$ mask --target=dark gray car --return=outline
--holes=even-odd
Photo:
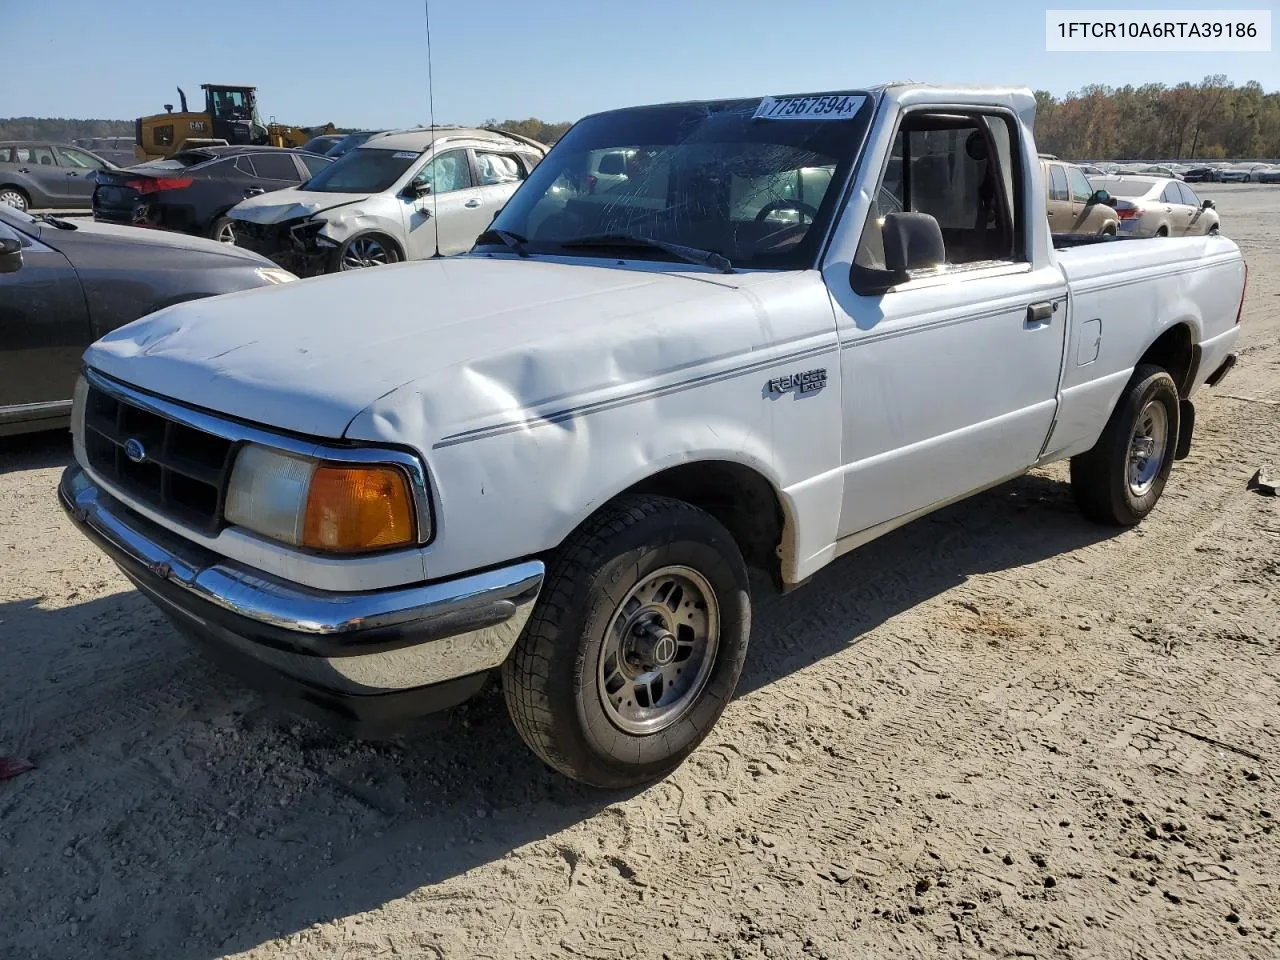
[[[267,260],[239,247],[178,234],[26,214],[0,205],[0,436],[52,428],[66,423],[81,355],[89,344],[111,330],[174,303],[296,279]]]
[[[31,208],[88,208],[95,184],[94,174],[99,170],[115,168],[113,164],[83,148],[67,144],[38,141],[0,141],[0,204],[24,210]]]

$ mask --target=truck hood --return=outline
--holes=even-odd
[[[498,417],[518,416],[541,404],[667,373],[696,361],[749,351],[769,342],[768,318],[749,288],[787,275],[761,273],[732,275],[653,269],[475,256],[403,263],[178,304],[116,330],[89,347],[86,364],[144,390],[238,418],[317,437],[341,438],[361,412],[360,437],[423,445]],[[690,324],[692,314],[724,322]]]
[[[323,211],[368,200],[371,195],[367,194],[329,193],[288,188],[263,194],[243,200],[229,211],[230,217],[260,224],[275,224],[308,217]]]

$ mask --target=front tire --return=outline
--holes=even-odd
[[[1170,374],[1162,368],[1151,364],[1138,366],[1096,444],[1092,449],[1071,459],[1070,472],[1073,495],[1083,515],[1096,522],[1118,526],[1135,526],[1151,512],[1162,493],[1173,464],[1180,426],[1180,409],[1177,388]]]
[[[22,190],[16,187],[6,186],[0,189],[0,204],[5,204],[16,208],[21,211],[27,211],[30,205],[30,200],[27,194]]]
[[[398,250],[394,244],[384,236],[374,233],[366,233],[349,238],[333,254],[331,264],[331,272],[342,272],[395,263],[401,259]]]
[[[709,514],[684,502],[657,496],[626,496],[606,506],[565,543],[551,563],[546,584],[528,626],[503,667],[502,684],[509,713],[523,740],[546,764],[569,777],[597,787],[616,788],[654,781],[677,767],[707,735],[733,694],[744,662],[750,631],[750,604],[746,567],[731,534]]]

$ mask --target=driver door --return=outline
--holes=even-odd
[[[468,151],[462,148],[444,151],[427,162],[412,179],[401,197],[407,242],[407,254],[410,259],[424,259],[437,255],[454,255],[470,250],[477,236],[487,224],[481,191],[474,185]],[[417,194],[418,184],[425,184],[431,188],[428,193]]]

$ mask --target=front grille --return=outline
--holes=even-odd
[[[194,529],[213,535],[220,529],[224,496],[233,456],[234,442],[172,420],[91,385],[85,402],[84,443],[88,464],[101,478],[137,500]]]

